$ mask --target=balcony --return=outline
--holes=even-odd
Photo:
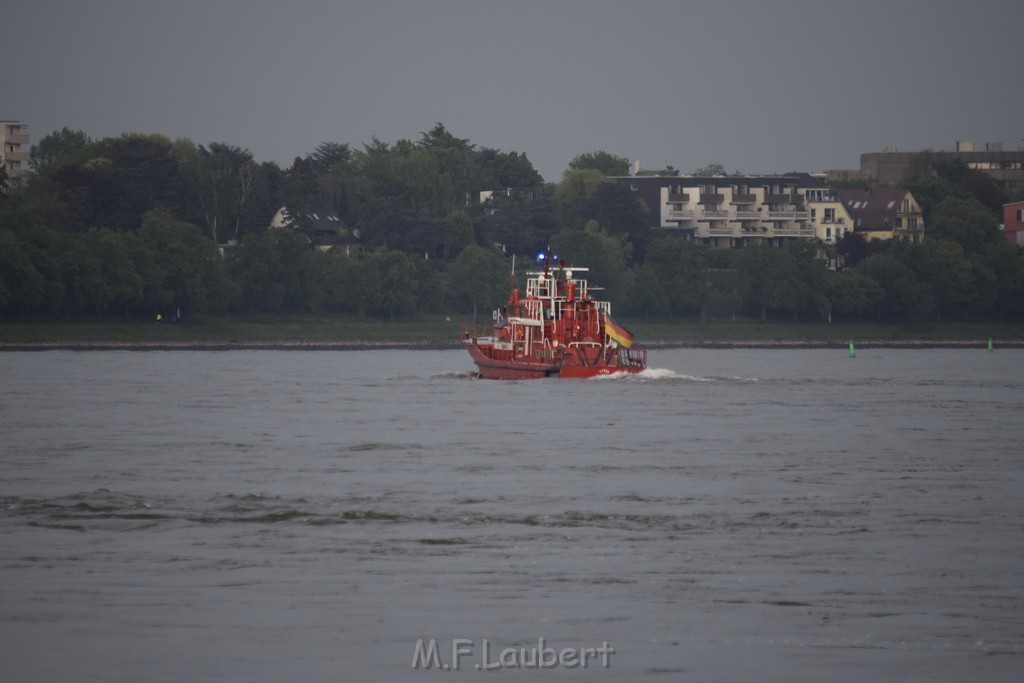
[[[703,220],[725,220],[729,218],[729,212],[724,210],[718,210],[704,209],[702,216]]]
[[[6,135],[5,142],[7,144],[27,144],[29,141],[29,135],[22,133],[10,133]]]
[[[764,203],[769,204],[803,204],[804,199],[801,195],[785,194],[775,194],[773,195],[767,195],[764,200]]]
[[[21,161],[25,162],[29,161],[29,154],[25,152],[8,152],[4,155],[5,161]]]
[[[757,202],[757,197],[753,194],[734,194],[733,197],[732,202],[734,205],[743,204],[752,204]]]
[[[697,213],[693,210],[670,210],[668,213],[668,220],[679,220],[694,219]]]
[[[736,220],[760,220],[761,216],[760,212],[756,211],[744,211],[736,210]]]
[[[669,203],[688,203],[690,200],[689,194],[683,193],[670,193],[668,199]]]
[[[808,227],[796,225],[790,225],[786,226],[776,226],[772,232],[772,236],[781,237],[803,238],[812,239],[817,237],[814,229]]]
[[[768,211],[768,220],[810,220],[810,211]]]
[[[727,236],[730,237],[734,236],[734,229],[730,226],[713,226],[708,228],[708,235],[714,237],[723,237]]]
[[[699,203],[702,204],[718,205],[724,202],[724,194],[701,194],[700,197]]]

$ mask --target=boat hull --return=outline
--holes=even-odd
[[[547,377],[558,376],[559,366],[553,363],[527,362],[495,359],[489,356],[475,343],[468,343],[467,348],[482,377],[488,379],[534,379]]]
[[[625,372],[630,373],[639,373],[646,367],[646,363],[624,364],[618,363],[618,356],[611,356],[613,363],[591,361],[589,364],[566,364],[562,359],[555,362],[539,362],[527,360],[503,360],[492,358],[476,343],[468,342],[466,346],[482,377],[486,379],[536,379],[548,377],[573,378],[588,378]]]

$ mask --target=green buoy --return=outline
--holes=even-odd
[[[854,344],[852,340],[850,340],[849,345],[849,356],[850,358],[854,358],[856,357],[856,353]]]
[[[991,337],[990,337],[988,341],[988,352],[992,352],[993,350],[993,341]]]

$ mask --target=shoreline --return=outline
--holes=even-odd
[[[348,340],[344,341],[302,340],[254,341],[180,341],[60,341],[38,342],[0,342],[0,352],[53,351],[229,351],[252,350],[344,351],[379,350],[455,350],[463,347],[458,340],[417,342]],[[650,350],[687,348],[698,349],[807,349],[846,348],[851,340],[706,340],[654,340],[638,344],[637,348]],[[964,348],[987,349],[989,339],[957,340],[904,339],[898,340],[874,339],[853,339],[857,348],[924,349]],[[1024,348],[1024,339],[993,340],[993,348]]]

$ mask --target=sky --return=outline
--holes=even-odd
[[[645,168],[674,167],[688,173],[714,162],[731,172],[768,173],[859,168],[859,154],[896,146],[902,151],[953,149],[957,140],[1002,142],[1007,150],[1024,146],[1024,3],[1007,0],[617,0],[171,0],[35,0],[13,3],[2,10],[0,118],[28,124],[31,142],[66,126],[97,139],[129,132],[158,133],[203,144],[221,142],[249,149],[258,161],[275,161],[285,167],[323,142],[347,143],[357,150],[373,140],[417,139],[437,123],[478,146],[525,154],[547,181],[557,182],[575,155],[601,150],[639,162]]]

